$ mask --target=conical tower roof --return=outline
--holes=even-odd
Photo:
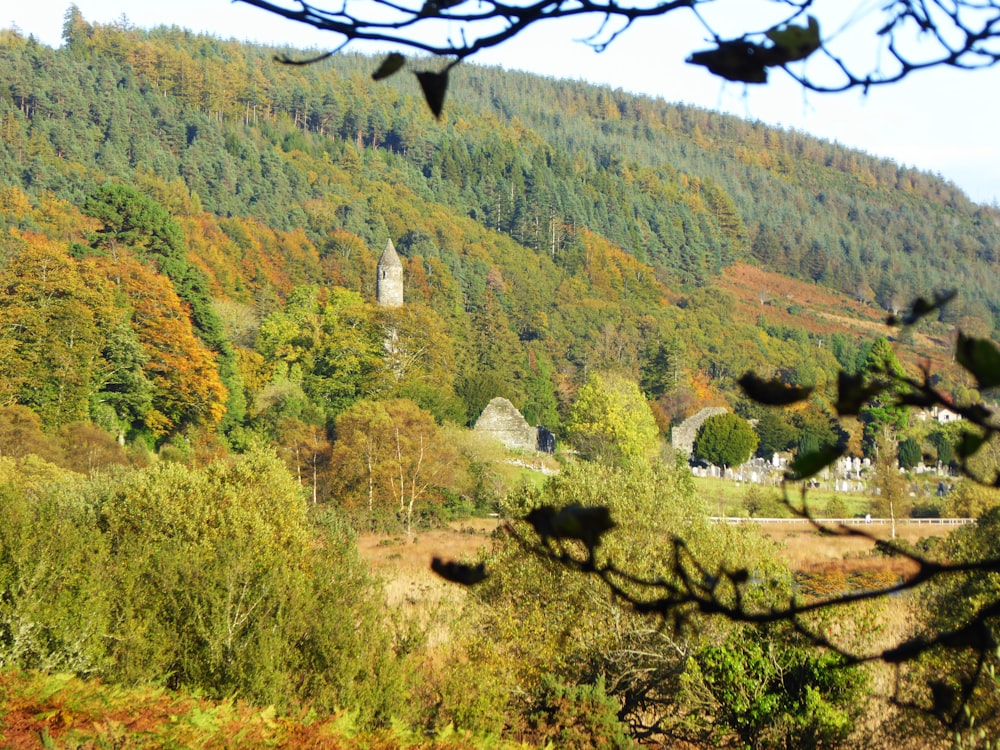
[[[395,249],[391,239],[389,239],[385,248],[378,262],[378,266],[382,268],[397,267],[401,269],[402,265],[399,257]]]

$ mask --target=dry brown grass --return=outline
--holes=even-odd
[[[431,571],[430,562],[435,557],[450,560],[472,559],[483,546],[489,543],[490,534],[497,526],[496,519],[470,519],[452,524],[447,528],[420,532],[410,537],[404,535],[362,535],[359,540],[359,550],[372,572],[384,580],[387,604],[406,619],[412,621],[425,630],[428,646],[432,648],[447,642],[450,637],[452,625],[465,600],[466,592],[462,587],[444,580]]]
[[[449,528],[422,532],[409,539],[405,536],[365,535],[359,541],[362,556],[385,582],[387,604],[405,617],[417,617],[427,627],[430,644],[437,645],[447,641],[454,613],[460,612],[466,593],[462,587],[445,581],[430,571],[430,560],[436,556],[451,560],[472,559],[482,547],[490,543],[490,534],[498,526],[495,519],[472,519],[452,524]],[[825,535],[798,523],[764,525],[762,532],[777,542],[782,558],[791,570],[812,582],[816,594],[835,593],[855,586],[878,587],[891,584],[915,572],[914,564],[904,558],[873,554],[877,539],[890,539],[891,527],[875,525],[864,527],[865,536],[854,534]],[[952,526],[897,526],[897,539],[912,543],[927,537],[948,534]],[[908,614],[901,607],[895,622],[886,623],[887,637],[897,636],[908,627]]]
[[[436,583],[447,589],[453,589],[432,573],[429,566],[431,558],[436,556],[456,560],[473,558],[482,547],[489,543],[490,535],[499,523],[494,519],[471,519],[454,523],[448,528],[421,532],[409,539],[405,536],[368,535],[360,537],[359,544],[362,557],[369,562],[372,570],[386,579],[397,594],[389,599],[398,603],[410,588]],[[891,559],[883,557],[870,557],[876,539],[890,539],[890,526],[874,525],[862,527],[867,536],[853,535],[824,535],[811,528],[795,523],[774,523],[762,527],[762,532],[779,543],[784,561],[794,570],[808,570],[820,565],[842,562],[861,568],[870,568],[886,564]],[[946,535],[953,527],[928,525],[898,525],[897,538],[903,541],[914,543],[925,537]]]
[[[865,338],[891,333],[885,324],[885,312],[877,307],[863,303],[827,288],[741,263],[737,263],[727,268],[717,282],[718,286],[732,294],[736,300],[736,317],[749,322],[762,315],[769,323],[803,328],[813,334],[829,335],[838,332]],[[935,372],[951,366],[951,343],[915,331],[912,343],[907,345],[897,344],[897,353],[903,361],[912,363],[927,361]],[[794,314],[787,311],[792,305],[798,308]],[[761,304],[762,296],[767,302]]]
[[[886,557],[873,558],[868,557],[875,547],[877,540],[889,540],[891,536],[891,526],[875,524],[861,527],[865,535],[822,534],[810,527],[799,524],[783,524],[777,523],[764,525],[761,531],[781,545],[786,563],[794,570],[804,570],[833,562],[848,562],[864,567],[871,567],[871,563],[886,562]],[[897,525],[896,538],[904,542],[915,543],[930,536],[944,536],[955,527],[930,525]]]
[[[498,520],[474,518],[450,524],[448,528],[417,532],[409,539],[405,534],[391,535],[362,535],[359,540],[359,548],[362,556],[371,566],[374,573],[401,573],[410,575],[421,572],[431,573],[429,566],[430,559],[435,556],[450,559],[472,558],[489,540],[490,535],[498,525]]]

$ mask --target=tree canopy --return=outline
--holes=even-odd
[[[0,650],[23,666],[88,671],[114,657],[102,675],[125,680],[151,679],[261,700],[351,709],[364,694],[363,723],[395,720],[401,703],[391,667],[412,651],[417,628],[386,632],[382,593],[368,590],[342,510],[390,530],[422,528],[472,504],[522,514],[498,543],[503,572],[463,569],[498,594],[479,652],[437,651],[414,701],[431,705],[414,724],[424,733],[505,716],[482,708],[490,691],[526,702],[519,716],[560,747],[575,717],[629,722],[690,717],[703,742],[793,746],[837,742],[856,707],[860,661],[915,661],[940,647],[942,674],[959,650],[963,661],[936,705],[927,679],[913,689],[921,705],[957,717],[983,645],[994,647],[995,595],[988,589],[916,640],[821,641],[823,611],[856,605],[856,592],[819,601],[797,589],[747,530],[711,525],[686,467],[647,461],[663,431],[707,402],[741,405],[746,384],[792,408],[769,426],[768,446],[800,444],[787,486],[860,449],[858,421],[848,441],[833,416],[852,418],[881,396],[886,406],[956,407],[966,422],[921,442],[994,483],[998,444],[980,397],[1000,384],[993,330],[1000,313],[997,210],[973,204],[940,179],[793,133],[603,88],[469,67],[470,96],[438,123],[421,116],[420,92],[405,78],[377,86],[364,74],[371,61],[346,55],[306,69],[272,65],[271,50],[164,29],[142,32],[122,24],[92,25],[71,13],[64,47],[52,51],[13,31],[0,33],[0,172],[0,514],[0,581]],[[498,449],[466,444],[456,427],[502,387],[533,424],[571,426],[589,457],[542,488],[503,492],[526,467],[487,463]],[[880,307],[897,312],[909,289],[948,282],[969,288],[958,311],[924,300],[918,340],[937,349],[922,380],[904,331],[893,345],[908,369],[871,372],[889,344],[865,342]],[[900,588],[1000,570],[993,548],[972,537],[939,556],[892,546],[918,574]],[[390,313],[371,304],[373,253],[391,235],[398,243],[408,282],[407,306]],[[976,516],[996,502],[996,490],[964,480],[943,506]],[[532,669],[524,693],[472,672]],[[647,614],[704,627],[682,640]],[[895,604],[883,582],[864,585],[864,597]],[[834,618],[837,634],[868,621],[861,615]],[[525,560],[529,529],[548,558]],[[811,304],[836,289],[836,316]],[[617,584],[617,598],[585,575]]]
[[[759,440],[757,434],[747,421],[735,414],[727,413],[712,415],[705,420],[694,442],[694,455],[716,466],[729,467],[744,463],[756,450]]]
[[[455,449],[442,435],[432,416],[408,399],[396,399],[382,402],[361,400],[337,417],[335,429],[337,440],[330,462],[334,471],[337,496],[344,507],[362,514],[363,525],[377,528],[386,516],[393,517],[412,535],[415,513],[432,513],[431,505],[440,503],[443,487],[457,485],[456,476],[461,473],[462,465]]]
[[[647,459],[656,452],[658,445],[658,429],[650,409],[636,383],[619,375],[591,375],[579,391],[570,412],[567,427],[573,440],[583,453],[592,458],[613,463]]]

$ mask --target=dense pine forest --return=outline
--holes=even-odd
[[[431,626],[383,622],[378,589],[356,555],[356,533],[423,529],[477,511],[521,514],[544,502],[591,504],[611,487],[623,513],[641,509],[643,521],[611,549],[638,560],[677,524],[703,514],[686,469],[657,450],[674,425],[708,404],[757,419],[760,454],[839,442],[858,457],[876,451],[873,434],[837,422],[826,385],[873,362],[932,362],[936,384],[964,404],[981,396],[949,359],[956,328],[994,339],[1000,320],[1000,209],[975,204],[938,177],[796,133],[610,89],[469,65],[455,69],[443,118],[432,118],[413,80],[371,81],[375,59],[342,54],[305,67],[276,63],[277,50],[165,28],[92,24],[71,7],[58,50],[12,30],[0,31],[0,475],[0,667],[70,672],[123,685],[155,684],[325,712],[352,707],[358,728],[374,729],[402,721],[424,733],[454,727],[571,747],[626,747],[637,737],[765,747],[838,745],[861,726],[859,699],[875,678],[814,650],[789,628],[719,627],[673,643],[639,616],[601,603],[595,584],[517,557],[513,541],[494,551],[495,575],[448,651],[422,657]],[[508,398],[528,420],[584,447],[588,405],[608,394],[634,405],[599,448],[542,489],[509,481],[465,430],[496,395]],[[719,560],[751,561],[779,588],[790,581],[760,538],[694,523],[692,548]],[[743,397],[736,380],[748,370],[818,391],[790,415],[766,413]],[[375,264],[390,240],[403,260],[406,304],[390,309],[375,304]],[[902,334],[882,322],[917,295],[958,288],[957,300]],[[732,678],[739,666],[769,687],[758,706]],[[580,605],[530,609],[535,586]],[[589,739],[566,740],[587,715]],[[796,670],[804,683],[789,693],[784,676]],[[652,551],[640,564],[660,573]]]

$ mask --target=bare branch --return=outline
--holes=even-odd
[[[637,21],[686,10],[696,15],[716,45],[714,49],[691,53],[689,61],[704,65],[704,56],[730,57],[726,65],[708,65],[710,70],[732,80],[760,83],[767,80],[767,68],[782,69],[809,91],[836,92],[895,83],[920,70],[943,66],[967,70],[992,66],[1000,59],[1000,0],[932,0],[928,2],[893,0],[881,6],[860,2],[843,27],[819,40],[820,64],[807,70],[769,37],[775,30],[809,23],[814,0],[771,0],[782,20],[769,28],[747,29],[734,38],[724,38],[711,23],[709,11],[723,18],[724,6],[740,0],[559,0],[505,3],[494,0],[415,0],[411,3],[382,0],[332,0],[324,7],[300,0],[238,0],[271,13],[330,32],[337,39],[332,47],[339,50],[354,42],[376,42],[451,59],[453,64],[511,39],[537,23],[583,16],[595,18],[595,31],[582,41],[597,51],[603,50]],[[885,64],[878,62],[877,50],[886,52]],[[857,49],[873,53],[857,59]],[[839,52],[841,41],[851,58]]]

